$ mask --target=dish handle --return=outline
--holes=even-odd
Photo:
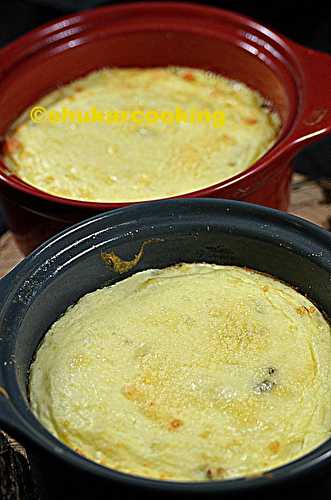
[[[20,419],[10,398],[7,388],[6,379],[11,375],[7,371],[9,367],[9,362],[6,357],[6,336],[3,332],[2,324],[3,320],[2,312],[0,309],[0,430],[7,432],[13,437],[19,439],[23,434],[22,426],[20,424]],[[11,285],[10,273],[1,279],[0,280],[0,299],[2,304],[4,304]]]
[[[4,431],[10,433],[13,437],[17,437],[17,427],[14,422],[16,421],[15,414],[9,395],[2,380],[2,375],[0,371],[0,431]]]
[[[301,75],[302,99],[300,104],[299,102],[298,118],[288,139],[288,145],[296,149],[315,141],[318,137],[322,137],[331,133],[331,55],[310,49],[309,49],[292,42],[294,52],[299,64]]]
[[[19,442],[23,444],[29,442],[29,434],[26,427],[25,423],[23,419],[16,409],[15,406],[11,400],[11,396],[7,390],[6,382],[6,378],[4,375],[4,371],[2,368],[0,371],[0,431],[3,431]]]

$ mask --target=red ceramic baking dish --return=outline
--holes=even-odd
[[[292,158],[302,147],[331,131],[331,56],[306,49],[250,19],[228,11],[203,6],[179,3],[135,3],[96,9],[65,17],[32,31],[0,51],[0,135],[4,136],[13,121],[40,97],[55,88],[98,68],[107,66],[126,67],[147,67],[173,65],[182,65],[210,70],[243,82],[256,89],[271,103],[282,119],[281,133],[275,146],[250,168],[232,178],[196,192],[187,193],[184,197],[217,197],[239,199],[285,210],[288,206]],[[1,202],[9,224],[22,250],[27,253],[53,233],[66,226],[99,212],[123,206],[129,203],[101,203],[77,201],[54,196],[33,188],[9,173],[4,164],[0,162],[0,186]]]

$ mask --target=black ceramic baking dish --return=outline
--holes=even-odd
[[[55,499],[83,499],[136,498],[142,494],[147,498],[187,496],[218,496],[223,499],[235,495],[243,495],[247,498],[273,498],[286,497],[294,484],[296,496],[303,489],[316,493],[317,489],[331,487],[321,482],[331,471],[331,440],[301,459],[259,477],[200,483],[181,483],[144,479],[120,473],[90,462],[69,449],[54,438],[39,424],[30,411],[27,396],[27,386],[30,363],[41,339],[51,324],[71,304],[84,294],[144,269],[164,267],[179,262],[207,262],[245,266],[269,273],[289,283],[304,293],[322,309],[327,317],[331,318],[331,235],[313,224],[271,209],[233,201],[204,199],[180,200],[147,203],[113,211],[83,222],[54,237],[36,250],[0,282],[1,309],[0,316],[0,426],[26,446],[34,471],[47,486],[42,498]],[[116,272],[102,257],[103,252],[113,251],[125,261],[131,261],[145,243],[139,262],[124,273]]]

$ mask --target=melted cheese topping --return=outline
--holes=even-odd
[[[329,324],[311,302],[288,286],[268,276],[241,268],[203,264],[183,264],[165,269],[140,272],[114,285],[86,295],[51,327],[38,351],[31,370],[31,402],[33,411],[51,433],[82,455],[103,465],[136,475],[179,481],[200,481],[251,475],[282,465],[305,454],[330,437],[331,423],[331,333]]]
[[[88,76],[53,92],[36,104],[59,112],[63,109],[84,112],[94,108],[99,111],[174,111],[179,108],[185,111],[196,110],[221,111],[225,113],[225,125],[217,128],[205,119],[200,123],[175,123],[171,125],[162,122],[138,124],[129,120],[121,124],[93,123],[51,123],[47,120],[37,124],[32,122],[27,115],[22,115],[7,138],[4,160],[11,171],[27,183],[51,194],[74,199],[104,202],[147,200],[179,195],[210,186],[245,170],[270,148],[275,141],[280,128],[280,118],[270,111],[260,95],[243,84],[201,70],[182,68],[150,69],[107,69],[92,73]]]

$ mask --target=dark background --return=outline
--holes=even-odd
[[[217,1],[198,1],[194,3],[207,4],[233,10],[245,14],[282,33],[296,41],[306,46],[331,53],[331,2],[327,0],[314,0],[289,1],[241,0],[219,0]],[[40,25],[64,14],[98,5],[117,4],[122,2],[95,0],[0,0],[0,46],[3,46],[26,32]],[[305,149],[296,159],[295,170],[316,179],[331,178],[331,138],[328,138]],[[5,229],[0,215],[0,233]],[[318,82],[316,82],[316,92],[318,92]],[[331,92],[331,79],[330,81],[330,94]]]

